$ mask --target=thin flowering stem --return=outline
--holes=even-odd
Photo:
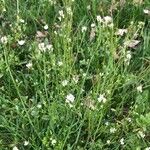
[[[20,100],[24,110],[26,114],[29,121],[29,122],[33,128],[39,139],[41,140],[41,139],[38,132],[37,131],[34,127],[34,125],[31,119],[27,109],[26,108],[24,100],[22,98],[18,88],[17,83],[16,83],[11,70],[10,67],[9,63],[8,62],[7,56],[5,50],[4,52],[5,60],[8,71],[10,76],[15,88]]]
[[[19,11],[20,13],[19,6],[19,0],[16,1],[17,5],[16,3],[17,11],[17,17],[16,15],[17,19],[16,17],[17,22],[19,22]]]

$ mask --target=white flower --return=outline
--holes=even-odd
[[[111,16],[106,16],[105,15],[104,20],[106,24],[111,23],[112,23],[113,20]]]
[[[116,128],[110,128],[110,133],[115,133],[116,132]]]
[[[43,105],[39,104],[38,103],[37,108],[41,109],[39,108],[42,108],[42,106]]]
[[[13,147],[13,149],[11,150],[20,150],[16,147],[17,146]]]
[[[141,93],[142,93],[142,85],[140,85],[137,87],[137,91]]]
[[[110,144],[111,143],[110,140],[105,141],[108,143],[106,144]]]
[[[109,90],[106,91],[108,92],[106,93],[111,94],[111,91]]]
[[[150,12],[148,9],[144,9],[143,11],[145,14],[149,14]]]
[[[81,30],[82,32],[86,32],[87,31],[87,27],[85,26],[83,26]]]
[[[91,28],[94,28],[96,26],[95,23],[92,23],[91,26]]]
[[[132,51],[127,51],[127,52],[126,56],[125,61],[127,64],[128,66],[130,63],[130,61],[132,57],[131,52]]]
[[[87,7],[87,10],[90,10],[91,8],[91,6],[89,4]]]
[[[47,24],[43,27],[45,29],[43,30],[48,30],[48,28],[49,28]]]
[[[54,145],[58,142],[54,139],[52,139],[51,144]]]
[[[62,86],[64,86],[64,87],[68,84],[68,80],[64,80],[63,82],[62,80]]]
[[[39,50],[43,51],[44,53],[46,50],[46,48],[44,43],[39,43],[38,46]]]
[[[123,36],[126,32],[127,34],[127,29],[118,29],[118,32],[117,30],[116,35],[118,35]]]
[[[131,56],[131,51],[127,51],[127,53],[126,57],[129,61],[131,59],[132,55]]]
[[[141,27],[145,25],[145,23],[141,21],[138,22],[139,27]]]
[[[6,12],[6,8],[3,8],[2,11],[5,12]]]
[[[2,38],[0,39],[1,43],[5,44],[9,41],[8,40],[6,36],[2,36],[4,37],[0,37]]]
[[[18,43],[20,46],[24,45],[25,44],[25,40],[19,40]]]
[[[130,48],[134,48],[141,42],[138,40],[131,40],[127,41],[123,44],[126,46]]]
[[[27,146],[29,143],[29,141],[24,141],[24,146]]]
[[[145,150],[150,150],[150,147],[146,147],[148,148],[145,148]]]
[[[123,145],[124,145],[124,138],[123,138],[120,140],[120,144]]]
[[[98,22],[101,22],[99,23],[103,22],[103,20],[99,14],[96,18]]]
[[[22,19],[18,20],[22,23],[24,23],[26,22]]]
[[[73,80],[77,85],[79,78],[79,76],[75,75],[73,76]]]
[[[86,77],[87,74],[85,73],[83,73],[83,77]]]
[[[62,66],[63,64],[63,62],[62,61],[58,61],[57,65],[58,63],[58,66]]]
[[[61,10],[60,9],[59,14],[62,18],[64,18],[64,14],[63,10]]]
[[[69,15],[72,15],[72,11],[71,7],[67,7],[66,10]]]
[[[144,138],[145,136],[145,134],[141,131],[138,132],[138,133],[141,138]]]
[[[109,122],[105,122],[105,125],[108,126],[109,124]]]
[[[75,98],[72,94],[68,94],[66,97],[66,102],[69,103],[73,103]]]
[[[57,35],[58,34],[57,31],[54,31],[54,34]]]
[[[127,119],[130,123],[132,120],[131,118],[127,118]]]
[[[49,0],[49,1],[51,5],[55,5],[56,3],[57,2],[53,0]]]
[[[100,94],[98,98],[98,101],[101,102],[105,103],[106,101],[106,97],[105,99],[104,94]]]
[[[47,44],[49,45],[46,45],[46,49],[51,50],[53,50],[53,46],[51,44]]]
[[[31,67],[32,69],[32,62],[30,62],[26,64],[26,67],[30,69]]]

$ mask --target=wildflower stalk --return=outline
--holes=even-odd
[[[63,1],[65,8],[65,10],[66,14],[64,19],[62,23],[63,27],[63,35],[64,33],[63,39],[63,43],[62,41],[63,45],[64,55],[64,60],[66,69],[65,69],[67,74],[68,73],[71,71],[69,69],[71,68],[73,59],[71,58],[73,58],[72,49],[71,39],[72,27],[73,17],[72,12],[72,8],[73,4],[72,0],[65,0]],[[68,9],[70,9],[70,13],[69,14]]]
[[[19,0],[17,0],[17,14],[16,19],[18,23],[19,20]]]
[[[16,90],[16,91],[21,103],[26,114],[29,122],[36,134],[39,139],[41,140],[41,139],[38,132],[33,123],[27,109],[25,105],[25,103],[19,91],[19,87],[18,89],[16,82],[14,78],[9,64],[8,63],[8,57],[5,50],[4,51],[5,62],[7,67],[8,73],[9,71],[10,78],[12,81]]]

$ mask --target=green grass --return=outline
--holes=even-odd
[[[139,0],[127,0],[123,5],[120,1],[92,0],[14,0],[0,0],[0,150],[37,150],[132,150],[147,150],[150,145],[150,14],[150,4],[149,0],[139,2]],[[117,35],[118,29],[127,29],[123,35]],[[108,23],[103,19],[107,16],[111,16],[112,20]],[[104,22],[98,22],[96,18],[100,15]],[[143,12],[144,9],[149,9],[149,15]],[[43,29],[45,25],[48,25],[48,30]]]

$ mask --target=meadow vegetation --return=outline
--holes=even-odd
[[[0,150],[150,150],[150,0],[61,0],[0,0]]]

